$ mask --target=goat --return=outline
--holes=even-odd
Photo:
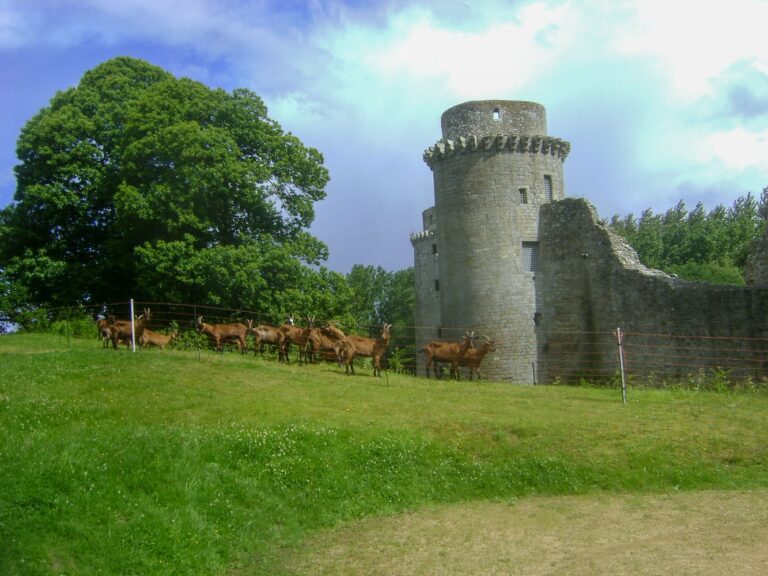
[[[103,345],[103,348],[108,348],[111,340],[111,330],[110,325],[115,322],[115,316],[110,316],[107,318],[101,318],[97,319],[97,324],[98,335],[102,341]]]
[[[362,356],[371,357],[373,362],[373,370],[374,376],[381,376],[381,360],[389,344],[390,336],[391,324],[384,324],[381,335],[377,340],[356,335],[347,335],[344,340],[343,356],[346,369],[346,374],[355,374],[353,362],[355,356]]]
[[[306,356],[306,351],[307,341],[314,322],[314,316],[307,318],[308,322],[308,327],[302,327],[294,325],[294,320],[292,316],[288,316],[286,323],[281,326],[278,331],[282,332],[283,340],[279,348],[279,355],[280,359],[289,362],[289,353],[291,344],[295,344],[298,349],[298,361],[301,365]]]
[[[222,352],[224,343],[236,343],[240,352],[244,354],[246,349],[246,338],[248,331],[248,326],[242,323],[214,324],[208,324],[203,322],[203,316],[199,316],[197,320],[197,328],[199,332],[207,335],[213,342],[217,351]]]
[[[263,353],[263,349],[265,344],[276,346],[279,352],[282,344],[284,337],[279,328],[269,325],[259,325],[253,328],[253,320],[247,320],[249,329],[254,338],[254,355],[260,352]]]
[[[162,351],[165,347],[176,339],[178,335],[176,331],[174,331],[167,335],[155,332],[148,329],[145,329],[140,339],[140,345],[143,349],[144,346],[158,346]]]
[[[459,375],[458,363],[460,358],[473,346],[474,332],[466,331],[464,340],[460,343],[435,340],[429,342],[418,352],[424,352],[426,355],[426,374],[428,379],[430,376],[430,369],[431,367],[436,378],[440,378],[436,367],[438,362],[451,363],[450,376],[458,379]]]
[[[309,357],[311,362],[313,354],[320,354],[327,360],[334,360],[341,366],[345,334],[336,326],[329,322],[327,325],[319,328],[312,328],[307,339],[307,349],[306,353]],[[310,347],[312,351],[309,352]]]
[[[473,376],[473,371],[477,376],[478,380],[481,378],[480,365],[487,352],[491,351],[495,351],[495,342],[489,339],[485,336],[481,336],[483,340],[482,344],[477,348],[468,348],[463,354],[459,356],[458,363],[459,366],[467,366],[469,369],[469,379],[472,380]]]
[[[130,320],[116,320],[109,326],[113,349],[117,350],[119,342],[122,341],[127,345],[135,338],[135,343],[139,342],[147,324],[150,318],[150,308],[145,308],[142,314],[133,322]]]

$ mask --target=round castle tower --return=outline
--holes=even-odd
[[[483,363],[483,373],[488,378],[524,383],[534,383],[536,355],[535,315],[537,311],[535,282],[538,263],[538,233],[539,209],[542,204],[564,198],[562,165],[571,147],[567,141],[547,136],[545,107],[533,102],[493,100],[469,102],[452,107],[441,116],[442,139],[425,151],[424,160],[433,172],[435,206],[424,212],[424,231],[410,237],[414,247],[417,297],[417,348],[432,338],[460,339],[466,330],[473,330],[496,341],[496,351],[488,354]],[[419,373],[423,373],[423,357],[419,357]]]

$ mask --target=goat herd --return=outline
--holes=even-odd
[[[374,376],[381,376],[381,363],[390,342],[391,324],[384,324],[379,338],[370,338],[352,334],[346,334],[331,320],[323,326],[314,328],[314,317],[308,318],[308,327],[297,326],[291,316],[281,327],[263,324],[254,326],[252,321],[216,324],[205,323],[200,315],[196,320],[197,332],[206,335],[217,351],[222,352],[224,344],[234,344],[243,355],[247,349],[247,337],[252,335],[255,353],[263,352],[265,346],[274,346],[278,353],[278,360],[288,362],[291,345],[295,345],[298,351],[298,363],[314,361],[317,357],[343,365],[347,374],[355,374],[353,361],[355,357],[371,357]],[[483,335],[480,346],[475,345],[478,336],[473,332],[466,332],[462,342],[431,341],[418,351],[426,354],[426,373],[429,378],[431,368],[436,378],[440,376],[439,363],[450,363],[450,376],[459,380],[461,366],[468,367],[470,381],[475,374],[480,379],[480,365],[487,352],[495,350],[495,343]],[[139,347],[154,346],[163,349],[177,338],[177,333],[164,334],[150,330],[147,326],[150,319],[150,309],[146,308],[134,321],[117,319],[113,316],[97,320],[98,333],[106,348],[110,342],[116,351],[121,342],[129,346],[134,341]]]

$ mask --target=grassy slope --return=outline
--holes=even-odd
[[[768,487],[768,448],[762,438],[768,409],[768,398],[762,395],[631,390],[627,407],[614,390],[555,387],[518,387],[504,384],[434,381],[393,375],[377,380],[368,374],[346,377],[333,366],[289,367],[248,356],[149,351],[138,354],[100,350],[98,343],[32,335],[0,336],[0,574],[280,574],[282,549],[293,546],[315,530],[351,519],[443,502],[595,492],[638,492],[711,488]]]

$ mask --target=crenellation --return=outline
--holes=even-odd
[[[419,232],[411,233],[410,238],[411,243],[414,245],[419,242],[431,239],[435,237],[435,233],[430,230],[427,230]]]
[[[466,136],[461,136],[455,140],[442,139],[426,149],[423,155],[424,162],[432,168],[434,162],[462,153],[471,153],[479,150],[483,152],[499,152],[508,150],[520,153],[528,153],[555,156],[561,161],[565,160],[570,151],[570,144],[562,139],[545,136],[535,136],[508,134],[487,135],[479,137],[475,134],[470,134]]]

